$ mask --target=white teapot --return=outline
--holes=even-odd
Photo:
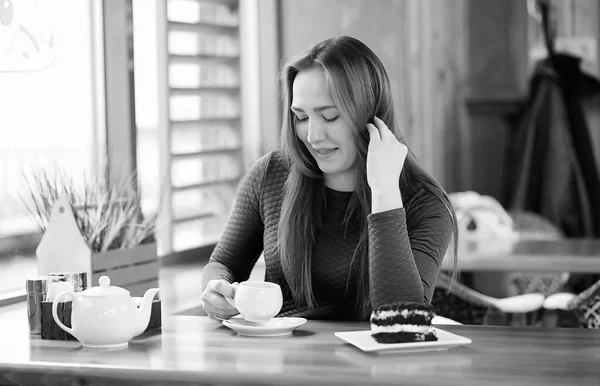
[[[149,324],[153,298],[159,292],[158,288],[147,289],[140,303],[130,296],[130,292],[123,288],[115,286],[110,286],[110,278],[102,275],[99,279],[99,286],[91,287],[75,296],[73,292],[65,291],[58,293],[53,302],[52,313],[54,320],[60,327],[81,342],[84,347],[99,348],[112,348],[126,346],[132,338],[143,333]],[[64,325],[57,316],[58,301],[62,296],[72,297],[71,329]]]

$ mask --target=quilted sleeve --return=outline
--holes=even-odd
[[[410,301],[430,303],[442,260],[451,238],[452,232],[451,217],[443,204],[435,197],[422,192],[411,204],[408,212],[410,229],[407,225],[407,213],[404,207],[383,212],[370,214],[368,218],[369,244],[369,266],[371,301],[373,307],[397,301]]]
[[[260,212],[260,201],[263,182],[265,178],[272,152],[258,159],[239,184],[235,202],[229,218],[220,240],[211,255],[209,261],[203,270],[203,290],[211,279],[224,279],[230,282],[240,282],[248,278],[255,263],[263,250],[263,235],[264,227]]]

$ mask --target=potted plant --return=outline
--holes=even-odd
[[[148,288],[157,287],[159,264],[154,237],[158,213],[146,215],[142,211],[140,190],[136,188],[136,175],[109,176],[108,167],[104,165],[89,176],[84,175],[77,180],[60,169],[36,169],[23,174],[27,189],[21,198],[40,232],[44,234],[37,251],[39,274],[47,274],[49,269],[67,271],[88,271],[88,285],[97,285],[99,276],[108,275],[113,285],[126,288],[135,296],[141,296]]]

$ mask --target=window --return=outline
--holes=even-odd
[[[159,255],[215,244],[220,236],[231,209],[238,183],[245,170],[243,155],[242,131],[240,19],[238,1],[196,0],[170,0],[152,4],[144,0],[134,0],[134,53],[136,88],[136,113],[138,149],[138,168],[143,196],[148,198],[146,206],[157,207],[156,193],[163,189],[161,208],[162,217],[158,225]]]
[[[43,166],[46,170],[61,169],[72,174],[75,180],[98,159],[104,148],[101,129],[98,119],[102,114],[97,82],[101,77],[102,54],[97,43],[99,11],[91,0],[52,0],[36,1],[2,0],[0,10],[0,162],[0,272],[0,296],[12,290],[23,290],[26,277],[37,275],[34,252],[40,236],[20,197],[26,193],[23,174],[28,175],[32,169]]]

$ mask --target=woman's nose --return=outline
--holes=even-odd
[[[322,141],[326,138],[324,130],[321,124],[312,120],[313,121],[309,121],[308,130],[307,140],[311,145]]]

